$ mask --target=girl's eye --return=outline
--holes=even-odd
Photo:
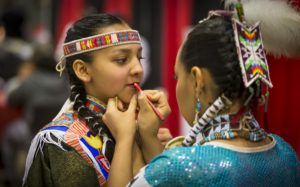
[[[116,63],[121,64],[125,64],[127,62],[127,58],[118,58],[114,60]]]

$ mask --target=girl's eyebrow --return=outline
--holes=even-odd
[[[125,53],[129,53],[134,50],[130,49],[131,48],[115,48],[117,49],[113,49],[112,52],[113,53],[121,52]],[[142,49],[142,48],[141,46],[138,50],[139,53]]]

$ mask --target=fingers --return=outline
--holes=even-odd
[[[116,98],[109,98],[108,101],[107,105],[107,109],[105,110],[110,111],[114,111],[116,108],[116,102],[117,102]]]
[[[162,144],[164,145],[173,138],[173,137],[170,132],[169,129],[165,128],[159,128],[159,130],[157,136],[157,137]]]
[[[138,101],[140,110],[150,110],[151,108],[148,102],[149,102],[146,94],[143,92],[144,93],[140,93],[138,96]]]
[[[131,99],[129,104],[128,111],[134,111],[135,113],[137,106],[137,96],[134,94]]]

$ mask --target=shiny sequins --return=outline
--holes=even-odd
[[[172,187],[215,186],[296,186],[300,184],[300,163],[294,151],[289,145],[276,135],[271,135],[277,141],[276,146],[268,150],[252,153],[243,153],[216,146],[207,145],[207,146],[180,147],[169,150],[154,158],[146,168],[142,178],[140,175],[131,185],[138,184],[139,180],[146,180],[152,186]]]

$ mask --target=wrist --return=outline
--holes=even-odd
[[[126,135],[116,138],[116,144],[122,144],[133,143],[135,139],[134,136],[129,135],[127,136]]]
[[[156,137],[158,133],[159,127],[160,127],[159,125],[151,124],[151,126],[145,126],[138,124],[138,133],[141,135],[145,136],[149,136],[152,137],[150,136]]]

